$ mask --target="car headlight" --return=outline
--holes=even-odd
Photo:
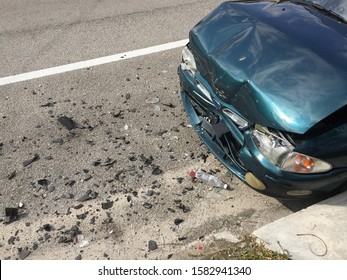
[[[193,76],[194,74],[197,70],[195,59],[192,53],[187,46],[182,50],[182,64],[181,62],[182,67],[184,70],[188,70]]]
[[[252,139],[263,156],[267,158],[271,162],[276,165],[284,171],[296,173],[314,173],[325,172],[331,170],[332,166],[328,163],[319,159],[299,153],[294,151],[294,146],[279,132],[275,131],[271,131],[267,128],[259,125],[255,125],[255,128],[251,132]]]

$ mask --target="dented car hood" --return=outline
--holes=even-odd
[[[278,3],[266,1],[262,2],[225,2],[190,31],[190,47],[195,55],[199,71],[212,87],[217,95],[227,104],[231,105],[244,117],[250,122],[294,133],[303,134],[319,122],[347,104],[347,25],[321,13],[312,7],[300,2],[285,1]]]

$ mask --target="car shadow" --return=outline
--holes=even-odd
[[[328,198],[329,197],[321,197],[317,198],[311,198],[294,200],[278,199],[277,200],[284,206],[290,210],[294,212],[297,212],[302,210],[310,206],[320,202]]]

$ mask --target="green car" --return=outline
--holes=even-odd
[[[189,33],[189,42],[182,52],[182,60],[178,70],[180,81],[182,102],[195,130],[202,140],[220,161],[239,178],[251,187],[264,194],[280,198],[304,198],[341,191],[347,187],[347,0],[307,0],[297,1],[288,0],[284,1],[233,1],[223,3],[198,23]]]

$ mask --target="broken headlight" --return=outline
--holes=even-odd
[[[182,51],[182,61],[181,65],[183,69],[189,71],[193,76],[197,69],[195,59],[192,53],[188,47],[186,46]]]
[[[271,131],[267,128],[259,125],[255,125],[255,128],[251,132],[252,138],[257,147],[263,156],[267,158],[271,162],[276,165],[284,171],[296,173],[316,173],[329,171],[332,167],[329,163],[294,151],[294,146],[279,132],[275,131]]]

